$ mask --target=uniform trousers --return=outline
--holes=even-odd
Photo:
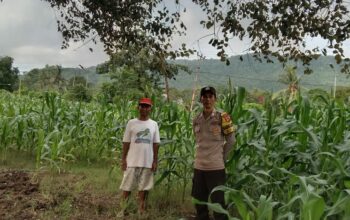
[[[207,202],[209,199],[209,194],[212,203],[219,203],[224,208],[226,208],[224,198],[224,191],[217,191],[210,195],[212,190],[217,186],[225,184],[225,180],[226,176],[224,169],[220,170],[209,170],[211,171],[204,170],[194,169],[193,181],[192,190],[192,197],[200,201]],[[207,205],[201,205],[195,204],[197,214],[196,217],[197,220],[209,220],[209,211]],[[227,220],[227,215],[214,212],[214,216],[215,220]]]

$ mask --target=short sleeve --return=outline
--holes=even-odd
[[[153,141],[153,143],[160,143],[160,139],[159,128],[157,122],[155,122],[155,131]]]

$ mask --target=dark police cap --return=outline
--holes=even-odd
[[[210,86],[205,86],[207,87],[203,87],[200,92],[200,97],[201,97],[206,93],[208,92],[212,94],[216,97],[216,92],[215,88]]]

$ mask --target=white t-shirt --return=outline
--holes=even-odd
[[[140,120],[136,118],[131,120],[127,124],[123,139],[123,142],[130,143],[130,147],[127,156],[127,167],[142,167],[151,168],[153,160],[153,143],[160,143],[160,138],[158,124],[154,121],[150,119],[146,121]]]

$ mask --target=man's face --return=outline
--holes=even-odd
[[[151,106],[147,104],[139,104],[138,108],[140,115],[141,116],[145,117],[149,116],[149,115],[151,111]]]
[[[201,103],[202,103],[204,108],[208,110],[210,110],[214,108],[216,100],[216,98],[211,92],[207,92],[202,95],[200,101],[201,99]]]

